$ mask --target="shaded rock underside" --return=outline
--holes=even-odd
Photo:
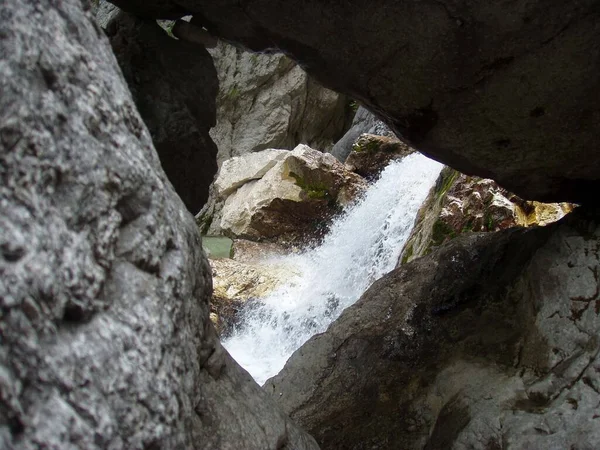
[[[351,0],[345,2],[313,1],[298,8],[295,3],[281,0],[249,0],[241,2],[205,0],[177,0],[169,1],[113,0],[126,9],[153,16],[170,15],[179,8],[191,13],[214,34],[257,50],[280,48],[294,58],[311,74],[326,86],[355,98],[388,122],[401,138],[417,149],[463,172],[496,180],[504,187],[526,199],[596,203],[600,171],[600,158],[596,158],[600,137],[600,78],[597,73],[600,62],[600,5],[594,0],[567,2],[560,0],[518,0],[508,8],[501,2],[472,2],[456,0],[409,2]]]

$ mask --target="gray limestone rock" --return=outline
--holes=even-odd
[[[362,134],[369,134],[381,136],[391,137],[395,136],[391,130],[379,119],[365,108],[360,106],[357,111],[350,128],[346,133],[333,147],[330,152],[341,162],[345,162],[352,150],[353,146]]]
[[[139,449],[244,449],[317,448],[312,438],[298,429],[221,347],[209,319],[210,271],[195,223],[163,173],[149,133],[137,111],[105,35],[79,0],[43,1],[0,2],[4,33],[0,33],[0,358],[0,448]]]
[[[131,9],[149,13],[163,3],[161,14],[166,14],[176,5],[192,15],[212,33],[227,40],[241,43],[256,51],[280,47],[325,86],[347,94],[384,119],[407,144],[465,173],[493,179],[505,188],[525,199],[597,203],[600,175],[599,147],[600,135],[600,80],[597,69],[600,64],[600,11],[597,0],[516,0],[512,3],[458,0],[397,1],[385,0],[312,1],[301,4],[284,0],[251,0],[240,2],[228,0],[117,0]]]
[[[263,386],[326,449],[400,448],[405,449],[592,449],[600,447],[600,430],[596,424],[600,413],[600,263],[600,213],[578,210],[557,223],[541,228],[507,230],[491,234],[474,233],[461,236],[430,254],[412,261],[375,282],[357,303],[346,310],[326,332],[314,337],[292,355],[282,372]]]
[[[218,158],[219,164],[229,158],[270,148],[291,149],[301,143],[322,151],[329,149],[343,133],[346,125],[348,113],[346,97],[323,87],[308,75],[304,70],[283,54],[262,54],[249,52],[221,41],[216,48],[210,51],[214,59],[220,86],[217,102],[217,125],[209,132],[219,148]]]

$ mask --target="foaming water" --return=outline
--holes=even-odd
[[[335,222],[320,246],[300,254],[283,257],[276,263],[293,266],[299,275],[284,286],[247,308],[238,327],[224,345],[233,357],[261,384],[280,371],[291,354],[313,335],[325,331],[329,324],[339,316],[344,309],[354,303],[374,281],[394,268],[414,223],[417,212],[441,171],[442,165],[419,154],[415,153],[389,165],[382,173],[378,181],[369,188],[361,200],[348,208]]]

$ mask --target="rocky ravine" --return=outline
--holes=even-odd
[[[331,148],[344,131],[349,111],[347,98],[322,86],[306,74],[304,70],[283,54],[262,54],[249,52],[221,41],[215,49],[211,49],[219,79],[219,94],[217,98],[217,124],[209,133],[219,148],[218,157],[219,164],[229,158],[269,148],[292,149],[301,143],[322,151]]]
[[[149,133],[138,114],[105,35],[79,0],[59,2],[1,2],[0,16],[10,33],[0,34],[0,137],[0,394],[0,448],[8,448],[239,449],[318,448],[311,437],[297,428],[221,347],[209,319],[210,271],[193,218],[185,209],[162,170]]]
[[[463,0],[429,0],[416,2],[383,0],[313,1],[300,7],[294,2],[275,0],[249,0],[241,2],[221,0],[112,0],[123,8],[156,17],[172,15],[177,9],[191,14],[214,34],[257,50],[278,47],[301,63],[308,72],[325,85],[358,100],[389,123],[408,144],[463,172],[493,179],[522,198],[546,201],[597,202],[596,193],[600,184],[600,160],[597,156],[600,137],[600,80],[597,69],[600,62],[600,9],[597,0],[570,2],[559,0],[516,0],[509,9],[503,2],[470,2]]]
[[[348,308],[326,333],[314,337],[293,355],[281,373],[266,383],[265,388],[326,449],[400,448],[405,449],[594,449],[600,441],[600,340],[599,293],[600,213],[578,210],[556,224],[534,229],[515,229],[486,234],[475,233],[459,237],[429,255],[412,261],[377,281],[354,306]]]

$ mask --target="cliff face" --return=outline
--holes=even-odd
[[[317,448],[313,440],[293,424],[221,347],[209,318],[208,301],[212,291],[210,271],[195,223],[164,174],[149,132],[136,109],[105,35],[79,0],[58,2],[2,2],[0,16],[10,33],[0,33],[0,112],[0,310],[0,448],[174,448]]]
[[[215,62],[219,79],[219,94],[217,98],[217,123],[210,133],[219,148],[218,159],[219,164],[229,158],[270,148],[292,149],[301,143],[322,151],[330,149],[343,133],[349,111],[347,98],[322,86],[306,74],[304,70],[283,54],[266,54],[254,53],[220,42],[216,48],[209,50]]]

